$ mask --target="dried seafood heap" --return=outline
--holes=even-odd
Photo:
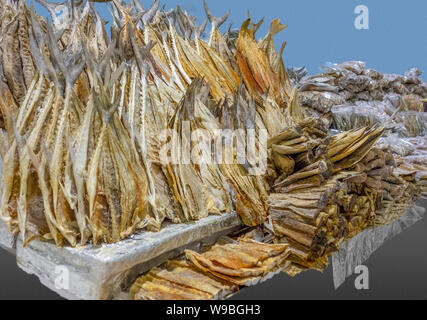
[[[270,244],[262,243],[249,239],[239,239],[237,243],[233,243],[222,245],[218,244],[214,246],[209,250],[201,254],[191,251],[186,251],[186,258],[190,261],[198,268],[219,278],[240,286],[248,286],[256,284],[259,280],[266,277],[270,274],[278,271],[285,266],[290,252],[287,244]]]
[[[156,0],[147,11],[138,0],[128,4],[118,0],[107,2],[112,10],[111,38],[107,36],[105,25],[90,1],[55,3],[38,0],[50,12],[52,23],[36,14],[24,1],[0,0],[0,151],[2,164],[1,217],[14,235],[20,233],[25,245],[35,239],[53,240],[58,246],[115,243],[141,230],[159,231],[165,221],[184,223],[236,211],[250,232],[225,244],[217,244],[201,253],[186,251],[186,257],[153,269],[134,283],[131,293],[135,299],[222,299],[243,286],[253,285],[281,271],[294,275],[307,268],[323,269],[327,264],[327,257],[344,242],[369,226],[385,224],[397,218],[426,191],[425,144],[416,138],[417,147],[402,158],[395,158],[390,137],[381,138],[384,132],[404,130],[407,136],[415,137],[426,131],[420,113],[427,91],[416,69],[403,76],[382,75],[358,62],[337,65],[321,75],[305,78],[303,69],[291,69],[288,76],[282,57],[284,45],[276,52],[273,37],[287,27],[274,19],[265,38],[257,41],[256,34],[263,20],[256,24],[249,19],[243,23],[239,31],[230,30],[223,35],[218,29],[229,16],[214,17],[204,1],[207,18],[199,27],[195,19],[179,8],[167,12],[159,9],[160,1]],[[382,109],[387,118],[357,116],[346,122],[337,120],[340,107],[354,115],[350,102],[385,100],[392,106]],[[253,134],[253,150],[243,157],[233,146]],[[250,174],[261,165],[255,155],[266,156],[266,170]],[[215,153],[211,147],[219,140],[224,146],[223,153]],[[206,42],[203,36],[208,20],[212,28]],[[240,132],[231,141],[223,136],[224,132]],[[208,133],[193,141],[193,133]],[[338,133],[330,131],[333,121]]]
[[[328,125],[332,125],[336,128],[343,131],[380,122],[390,117],[396,109],[404,112],[401,121],[408,114],[416,115],[410,111],[423,112],[423,99],[427,98],[427,84],[420,79],[421,72],[417,69],[410,69],[404,76],[393,74],[384,74],[372,69],[366,69],[365,63],[358,61],[350,61],[331,66],[324,73],[310,76],[306,76],[304,69],[291,69],[290,73],[294,84],[299,88],[302,105],[306,108],[308,113],[320,118]]]
[[[271,277],[289,265],[287,259],[291,252],[287,244],[266,244],[245,237],[241,237],[235,241],[226,237],[226,244],[217,244],[201,254],[188,250],[186,252],[187,262],[185,259],[170,261],[163,267],[153,269],[148,273],[137,280],[132,287],[130,292],[132,299],[143,300],[165,299],[200,300],[207,300],[223,298],[236,292],[240,286],[249,286],[257,284],[263,279]]]
[[[218,29],[228,17],[215,18],[205,3],[208,18],[201,26],[195,25],[195,19],[179,8],[166,12],[160,10],[158,0],[146,11],[138,1],[128,5],[118,0],[110,2],[114,21],[109,39],[101,19],[90,1],[57,4],[40,1],[50,12],[52,23],[39,16],[22,1],[2,1],[1,90],[1,107],[2,123],[1,148],[3,167],[1,197],[1,215],[13,234],[21,233],[25,244],[36,238],[53,239],[58,246],[119,241],[142,229],[158,231],[166,219],[178,223],[201,219],[211,214],[220,215],[236,210],[246,225],[255,226],[264,223],[268,213],[266,184],[262,175],[251,176],[247,174],[247,165],[238,163],[236,151],[231,150],[231,161],[198,162],[213,152],[187,140],[186,134],[202,129],[209,132],[213,140],[218,129],[278,133],[292,121],[287,108],[292,89],[280,54],[275,52],[273,36],[285,28],[278,20],[273,21],[269,32],[261,42],[255,41],[255,33],[259,27],[247,19],[239,33],[221,34]],[[208,42],[201,39],[208,19],[213,27]],[[255,149],[262,152],[261,141],[255,140]],[[193,150],[191,162],[183,161],[189,156],[187,150]],[[170,141],[172,147],[164,153],[164,148]],[[175,132],[172,137],[165,135],[168,130]],[[171,155],[173,161],[163,161]]]
[[[417,161],[423,161],[427,154],[421,146],[427,144],[427,115],[424,111],[424,106],[427,95],[427,84],[420,79],[421,72],[417,69],[411,69],[403,75],[389,74],[382,74],[375,70],[366,68],[365,63],[358,61],[351,61],[331,66],[322,74],[307,76],[304,68],[293,68],[289,70],[293,83],[300,89],[301,102],[307,113],[322,120],[325,127],[341,131],[345,131],[378,124],[386,124],[387,131],[382,143],[389,145],[394,153],[404,156],[411,155]]]
[[[155,268],[145,275],[137,280],[132,286],[130,294],[132,299],[139,300],[216,300],[225,298],[238,290],[237,286],[212,276],[198,269],[191,264],[183,260],[168,261],[166,268]]]
[[[291,93],[287,108],[293,122],[275,135],[271,133],[267,144],[269,161],[266,179],[269,185],[268,205],[269,209],[268,220],[263,227],[252,230],[249,237],[262,242],[287,245],[287,257],[280,265],[281,270],[292,276],[306,269],[323,270],[327,265],[330,254],[338,250],[341,243],[353,237],[368,227],[385,225],[401,217],[411,205],[418,200],[425,188],[426,168],[420,164],[410,164],[410,162],[425,162],[425,155],[398,159],[391,150],[392,144],[381,138],[386,128],[377,124],[387,124],[387,131],[394,128],[385,122],[389,120],[399,122],[396,111],[399,106],[390,109],[388,117],[365,122],[357,120],[349,124],[347,132],[342,132],[331,137],[328,132],[332,123],[331,106],[344,103],[344,99],[338,100],[339,89],[323,84],[303,87],[298,81],[294,81],[302,91],[300,99],[295,89]],[[232,259],[238,255],[240,264],[249,258],[242,255],[238,248],[231,248],[229,244],[218,244],[200,254],[188,250],[183,261],[189,261],[200,270],[240,287],[253,285],[268,278],[269,274],[260,274],[253,278],[236,282],[224,266],[236,262]],[[404,84],[410,90],[418,92],[419,96],[411,96],[416,100],[421,98],[425,85],[418,80],[419,73],[413,70],[406,77],[415,72],[415,80],[405,80]],[[363,76],[365,65],[356,63],[362,70],[350,70],[354,63],[339,66],[349,72],[341,77]],[[348,83],[342,84],[343,91],[352,90],[360,92],[356,85],[360,81],[354,78],[356,84]],[[384,86],[384,94],[388,91],[388,98],[392,98],[391,88],[399,89],[397,83],[392,85],[387,82]],[[301,80],[303,70],[291,69],[291,78]],[[379,73],[368,70],[369,77],[382,78]],[[407,96],[402,104],[406,107],[411,98]],[[317,102],[311,110],[307,108],[309,102]],[[238,244],[248,236],[236,239],[233,243]],[[361,95],[353,93],[352,99],[360,99]],[[305,112],[299,108],[299,100],[304,105]],[[409,108],[419,111],[414,102]],[[422,146],[418,145],[415,152],[422,152]],[[335,102],[324,100],[336,98]],[[418,138],[411,143],[420,143]],[[330,91],[338,94],[331,96]],[[417,119],[421,115],[414,113]],[[354,107],[349,112],[356,112]]]
[[[314,263],[318,263],[330,254],[338,249],[341,242],[359,233],[369,225],[374,214],[373,201],[369,194],[364,190],[353,190],[352,183],[359,183],[360,174],[351,168],[364,159],[383,132],[383,128],[363,129],[343,133],[331,138],[324,138],[316,142],[317,135],[302,134],[308,150],[299,150],[298,144],[294,145],[291,141],[299,138],[288,139],[282,134],[270,140],[273,154],[272,158],[275,163],[291,162],[296,164],[296,170],[283,171],[277,164],[276,169],[281,176],[274,182],[273,190],[268,199],[270,210],[268,227],[276,237],[275,241],[289,243],[294,250],[293,261],[307,268]],[[296,151],[286,155],[274,154],[280,150],[288,150],[292,148]],[[304,128],[293,129],[304,132]],[[309,126],[310,130],[314,127]]]
[[[375,203],[375,211],[374,220],[370,223],[376,226],[380,226],[385,225],[401,217],[419,198],[422,194],[425,182],[422,182],[426,168],[421,166],[414,167],[403,162],[398,165],[396,160],[389,148],[382,149],[374,147],[361,162],[356,165],[353,169],[361,174],[352,188],[356,190],[365,190],[364,192],[370,195]]]

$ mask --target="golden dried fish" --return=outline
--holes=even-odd
[[[214,277],[199,270],[186,261],[180,260],[168,262],[164,268],[154,268],[147,274],[139,278],[133,285],[130,291],[131,298],[135,300],[213,300],[222,299],[237,291],[237,287],[233,284]]]
[[[14,234],[21,232],[25,245],[37,237],[52,240],[59,246],[120,241],[142,229],[159,232],[165,220],[181,223],[236,211],[245,225],[252,227],[263,225],[271,229],[271,241],[281,243],[279,252],[268,244],[241,241],[237,246],[216,246],[209,254],[186,253],[199,270],[188,263],[169,265],[167,270],[155,269],[135,285],[135,298],[216,298],[237,287],[228,283],[251,284],[293,262],[287,272],[295,273],[305,268],[323,268],[327,257],[345,240],[372,224],[386,223],[397,217],[426,190],[426,167],[396,161],[389,152],[372,149],[389,124],[359,128],[329,137],[333,103],[381,96],[389,90],[402,93],[401,103],[412,109],[420,109],[419,101],[427,95],[414,69],[404,77],[380,76],[357,61],[338,65],[320,76],[303,77],[303,72],[293,72],[292,83],[282,58],[285,42],[277,52],[273,37],[287,27],[278,20],[273,21],[266,36],[257,41],[256,34],[264,20],[254,24],[249,17],[237,31],[229,29],[224,35],[219,29],[229,16],[215,17],[204,2],[207,19],[198,26],[195,18],[179,8],[166,12],[159,10],[160,1],[156,0],[147,11],[137,0],[127,4],[121,1],[111,1],[113,21],[109,39],[104,22],[90,2],[54,3],[38,0],[49,11],[52,23],[37,14],[22,1],[12,2],[0,0],[0,141],[2,162],[1,217]],[[227,142],[217,160],[212,145],[228,129],[238,144],[248,143],[254,132],[253,149],[236,150],[234,141]],[[411,134],[424,130],[411,113],[404,116],[391,112],[391,122],[399,118]],[[182,285],[191,276],[211,284],[206,287],[192,281],[191,288]],[[201,36],[209,20],[212,26],[208,42]],[[164,146],[170,152],[176,162],[165,162]]]
[[[286,259],[290,253],[287,244],[266,244],[248,239],[240,239],[237,244],[215,245],[209,250],[201,254],[186,249],[186,256],[200,271],[207,272],[218,278],[237,285],[250,285],[272,273],[286,266]]]

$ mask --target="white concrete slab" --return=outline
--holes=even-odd
[[[38,276],[43,284],[67,299],[113,299],[129,286],[136,278],[140,274],[170,259],[177,257],[187,248],[198,250],[203,244],[213,244],[220,237],[240,229],[241,223],[236,213],[222,216],[214,216],[192,223],[176,225],[172,224],[166,225],[159,233],[143,232],[135,235],[128,239],[113,245],[94,246],[90,245],[79,248],[59,248],[51,242],[33,241],[26,247],[22,248],[22,241],[18,238],[16,253],[19,267],[28,273]]]
[[[0,218],[0,247],[9,251],[13,253],[15,252],[16,237],[11,236],[7,227],[5,223]]]

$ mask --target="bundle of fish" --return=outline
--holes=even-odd
[[[133,300],[214,300],[223,299],[237,291],[238,287],[231,283],[212,276],[198,269],[191,264],[184,260],[174,260],[169,262],[163,267],[158,267],[153,269],[148,273],[137,280],[133,285],[130,291],[130,295]]]
[[[413,192],[410,192],[413,196],[412,200],[417,197],[420,193],[426,195],[426,179],[427,165],[423,165],[409,162],[406,158],[397,158],[397,162],[398,166],[394,173],[396,175],[397,175],[407,182],[412,186]]]
[[[383,127],[364,128],[342,133],[332,137],[328,137],[326,133],[316,128],[312,122],[313,118],[308,118],[304,123],[300,122],[299,127],[295,127],[284,132],[272,138],[268,142],[268,146],[271,147],[271,158],[275,168],[275,172],[278,177],[274,182],[272,187],[276,192],[285,193],[304,188],[314,187],[318,187],[333,174],[340,171],[348,169],[364,158],[369,151],[382,135],[384,131]]]
[[[224,243],[218,243],[211,247],[205,248],[201,254],[190,250],[186,251],[185,256],[177,260],[170,261],[159,267],[154,268],[137,280],[130,289],[131,299],[142,300],[169,299],[174,300],[209,300],[222,299],[235,293],[243,286],[253,286],[273,276],[291,264],[287,259],[291,253],[288,244],[269,244],[251,239],[249,233],[234,239],[226,237],[219,240]]]
[[[299,150],[294,156],[286,156],[287,161],[298,163],[297,168],[284,173],[277,165],[280,175],[272,187],[274,193],[270,194],[268,201],[270,207],[269,226],[280,242],[285,241],[291,243],[300,254],[295,261],[302,265],[308,266],[317,260],[337,250],[342,241],[362,231],[369,223],[374,213],[369,196],[362,190],[352,190],[351,183],[360,179],[360,173],[350,169],[366,157],[372,146],[382,134],[383,128],[370,129],[364,128],[360,130],[345,133],[329,138],[324,138],[322,142],[309,151],[310,156],[306,155],[307,151]],[[269,140],[284,145],[289,144],[283,134]],[[272,153],[280,149],[272,145]],[[311,161],[301,160],[312,156]],[[281,163],[277,159],[274,163]]]
[[[411,206],[417,199],[418,193],[414,192],[409,192],[409,185],[395,173],[397,166],[396,161],[390,149],[382,149],[375,147],[370,151],[362,161],[355,165],[352,169],[360,174],[358,178],[352,182],[351,188],[357,193],[363,193],[369,196],[374,205],[371,207],[374,211],[373,220],[369,221],[371,225],[379,226],[387,224],[401,217],[409,207],[400,205],[404,202]],[[410,199],[404,197],[409,194],[412,195]]]
[[[365,63],[358,61],[351,61],[331,66],[322,74],[307,76],[304,69],[290,69],[290,73],[293,83],[300,89],[301,102],[309,114],[322,119],[324,123],[339,130],[344,131],[385,122],[398,110],[402,112],[393,119],[395,130],[404,135],[412,137],[426,134],[425,122],[421,121],[424,117],[420,114],[424,111],[423,101],[427,96],[427,84],[422,81],[420,77],[422,73],[417,69],[411,69],[403,75],[389,74],[382,74],[375,70],[366,68]]]
[[[166,12],[160,9],[158,0],[147,10],[137,1],[127,4],[118,0],[107,2],[112,10],[111,38],[107,36],[105,25],[90,1],[73,1],[57,4],[38,0],[50,12],[52,23],[36,14],[24,1],[0,0],[0,126],[0,150],[2,166],[1,217],[14,235],[20,233],[25,245],[36,238],[54,241],[58,246],[115,243],[141,230],[159,231],[165,221],[184,223],[236,211],[245,225],[269,234],[260,241],[243,236],[227,244],[218,244],[201,253],[186,251],[186,259],[173,261],[161,268],[155,268],[137,281],[132,290],[133,297],[145,299],[178,298],[222,298],[243,286],[252,285],[283,270],[292,275],[306,268],[322,269],[326,266],[328,255],[337,250],[342,242],[375,222],[382,223],[397,215],[382,214],[383,222],[376,215],[402,186],[402,194],[388,206],[396,212],[418,199],[425,185],[425,168],[417,163],[401,162],[396,169],[389,153],[372,150],[389,124],[370,123],[330,137],[331,122],[329,95],[332,91],[334,99],[359,99],[367,89],[374,96],[369,79],[384,82],[381,89],[425,97],[418,71],[413,70],[403,78],[384,77],[360,63],[349,63],[334,67],[319,79],[301,77],[302,70],[292,71],[294,87],[282,61],[283,46],[276,52],[273,36],[287,27],[274,19],[265,38],[256,41],[256,33],[262,24],[246,20],[239,31],[220,32],[218,28],[225,22],[229,14],[219,18],[212,15],[205,0],[206,20],[198,27],[195,19],[179,8]],[[206,41],[201,38],[209,20],[213,29]],[[233,146],[244,144],[244,154]],[[214,152],[219,143],[222,152]],[[393,177],[385,176],[393,170]]]
[[[300,267],[305,268],[311,268],[320,262],[325,266],[327,265],[327,257],[338,249],[341,243],[350,236],[362,231],[367,225],[373,213],[372,206],[368,196],[352,193],[349,186],[351,179],[355,179],[359,176],[356,172],[347,171],[336,174],[320,187],[303,189],[284,194],[271,194],[269,198],[270,210],[269,221],[266,227],[271,230],[275,237],[274,241],[278,243],[286,243],[290,245],[292,254],[289,260]]]
[[[410,166],[404,165],[394,170],[394,174],[393,178],[397,177],[403,180],[402,191],[396,199],[390,200],[383,199],[381,207],[376,212],[374,224],[377,226],[383,226],[402,217],[403,214],[418,201],[422,194],[427,195],[427,190],[426,186],[427,182],[426,167],[422,167],[414,168]]]
[[[231,154],[231,159],[203,162],[213,151],[201,143],[188,140],[187,133],[208,132],[210,144],[219,139],[218,130],[253,131],[275,135],[292,123],[289,105],[297,94],[292,88],[280,52],[276,52],[272,36],[286,28],[277,20],[273,21],[266,37],[257,43],[254,36],[260,25],[247,20],[239,32],[220,33],[218,29],[228,17],[214,18],[205,1],[207,18],[200,26],[196,26],[195,19],[179,8],[166,12],[160,10],[158,0],[146,11],[138,1],[126,4],[118,0],[110,2],[114,21],[109,40],[102,20],[90,1],[55,3],[39,1],[50,12],[52,23],[39,16],[22,1],[1,0],[1,9],[1,110],[3,130],[0,135],[2,163],[1,216],[13,234],[21,233],[25,245],[36,238],[53,239],[57,245],[116,242],[142,229],[158,231],[166,219],[178,223],[201,219],[211,214],[218,215],[236,210],[246,225],[255,226],[264,222],[268,213],[266,184],[263,175],[247,175],[252,158],[239,163],[237,152],[226,144],[224,155]],[[212,29],[208,42],[200,39],[209,19]],[[254,145],[260,153],[264,150],[257,135]],[[186,146],[192,151],[190,162],[183,161],[189,157]]]
[[[343,241],[353,237],[371,225],[383,225],[400,218],[409,207],[418,200],[424,187],[425,167],[418,165],[397,167],[394,156],[389,149],[372,148],[377,142],[384,129],[369,130],[363,129],[342,133],[328,139],[325,153],[317,152],[318,156],[315,160],[323,159],[323,169],[312,174],[306,169],[301,169],[296,173],[283,173],[286,177],[274,185],[268,201],[270,212],[267,226],[276,237],[275,241],[289,243],[299,255],[292,255],[294,266],[300,269],[317,265],[329,255],[337,250]],[[300,156],[292,158],[295,162]],[[288,180],[293,184],[283,183]],[[295,274],[295,267],[290,273]],[[293,176],[298,181],[293,181]]]
[[[328,257],[340,247],[341,243],[353,237],[370,226],[386,224],[398,218],[418,199],[419,195],[410,185],[397,175],[393,175],[397,167],[393,154],[389,151],[371,147],[378,141],[385,128],[365,128],[344,133],[328,138],[316,122],[309,118],[304,118],[304,121],[295,121],[299,124],[268,140],[270,164],[267,179],[271,184],[271,192],[268,198],[269,211],[268,220],[263,227],[252,230],[253,238],[264,244],[260,247],[275,252],[267,244],[285,245],[284,260],[277,265],[278,260],[271,258],[270,269],[258,260],[257,267],[252,266],[254,248],[240,246],[242,242],[246,246],[247,237],[241,237],[226,244],[218,244],[200,254],[187,250],[185,261],[199,270],[220,280],[242,287],[251,286],[267,279],[280,270],[292,276],[308,269],[323,270],[328,264]],[[146,289],[138,289],[142,286],[152,287],[155,293],[160,289],[153,283],[153,278],[142,276],[133,287],[134,291],[149,294]],[[241,271],[250,272],[250,277],[241,279]],[[151,271],[164,274],[166,267]],[[324,163],[310,167],[316,160]],[[292,183],[282,183],[291,176]],[[172,270],[168,277],[175,277],[176,273]],[[421,171],[417,171],[419,179],[424,176]],[[301,159],[310,157],[305,164]],[[212,294],[207,299],[215,298]],[[133,294],[137,298],[144,297]],[[240,266],[238,272],[236,266]],[[198,296],[202,299],[206,296]]]

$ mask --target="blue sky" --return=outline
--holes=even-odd
[[[216,15],[223,15],[227,10],[231,10],[230,19],[223,28],[228,28],[229,22],[233,22],[233,28],[239,28],[241,23],[247,18],[249,9],[253,19],[257,21],[265,16],[265,22],[263,26],[258,32],[257,37],[263,37],[268,29],[271,20],[278,18],[290,27],[276,37],[278,47],[285,40],[288,44],[283,57],[287,66],[306,66],[310,73],[316,73],[320,71],[320,67],[329,62],[340,62],[350,60],[362,60],[367,62],[368,66],[385,73],[403,73],[411,67],[417,67],[426,72],[422,78],[427,81],[427,1],[423,0],[299,0],[208,0],[212,12]],[[205,18],[203,7],[203,0],[162,0],[162,5],[169,9],[179,5],[201,21]],[[353,24],[357,15],[353,12],[358,5],[366,5],[369,9],[370,26],[369,30],[357,30]],[[97,7],[104,18],[110,20],[107,5],[97,3]],[[41,6],[35,4],[36,10],[43,15],[48,14]],[[151,5],[152,0],[142,0],[146,8]]]

